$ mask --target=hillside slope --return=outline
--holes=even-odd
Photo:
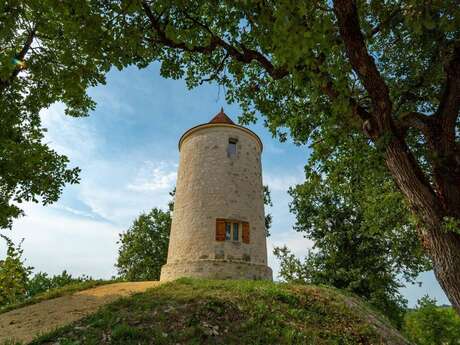
[[[7,311],[0,314],[0,344],[4,344],[8,340],[14,339],[18,341],[29,342],[38,334],[42,334],[71,323],[96,312],[103,305],[113,302],[121,297],[128,296],[134,293],[147,291],[146,290],[158,285],[161,283],[154,281],[149,282],[121,282],[108,284],[86,289],[81,291],[74,291],[78,287],[52,290],[31,300],[30,299],[24,307],[20,304],[18,308]],[[78,284],[82,287],[88,284]],[[53,298],[57,294],[63,295]],[[15,343],[10,341],[6,344]]]
[[[343,295],[337,290],[314,286],[305,286],[255,281],[217,281],[186,279],[181,279],[129,297],[123,298],[101,309],[95,314],[33,341],[32,344],[177,344],[408,344],[404,338],[381,316],[368,308],[363,302],[356,298]]]

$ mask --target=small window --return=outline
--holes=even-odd
[[[225,238],[226,240],[230,240],[231,238],[231,223],[226,222],[225,224],[226,228]]]
[[[238,241],[239,239],[239,224],[237,223],[233,223],[233,239],[234,241]]]
[[[230,137],[228,147],[227,149],[228,157],[235,157],[237,153],[237,142],[238,140]]]
[[[216,218],[216,241],[227,241],[238,242],[242,241],[244,243],[249,244],[249,223],[247,222],[231,219]]]

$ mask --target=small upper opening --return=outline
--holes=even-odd
[[[237,153],[237,144],[238,140],[234,138],[229,138],[229,141],[227,151],[228,157],[235,157]]]

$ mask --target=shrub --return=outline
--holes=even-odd
[[[16,246],[11,239],[4,235],[0,235],[1,238],[6,241],[7,249],[5,260],[0,260],[0,307],[9,304],[16,303],[26,298],[27,293],[28,278],[33,268],[25,265],[24,260],[22,257],[23,251],[21,247],[22,242]]]
[[[403,331],[409,340],[419,345],[453,345],[460,344],[460,318],[451,307],[440,307],[436,305],[436,300],[426,296],[419,300],[417,309],[407,313],[404,319]]]

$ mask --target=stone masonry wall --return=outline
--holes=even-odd
[[[271,279],[271,271],[267,266],[267,255],[264,218],[263,191],[260,156],[261,148],[256,138],[237,126],[216,124],[198,128],[184,139],[181,145],[180,159],[170,240],[167,263],[163,270],[161,280],[187,275],[183,264],[188,263],[194,273],[199,262],[205,267],[218,267],[223,270],[228,269],[234,273],[228,275],[238,279],[238,273],[230,263],[241,263],[245,267],[253,266],[253,272],[270,270],[270,278],[263,279]],[[250,222],[250,243],[227,241],[219,242],[215,240],[216,226],[216,218],[222,218]],[[237,139],[237,157],[228,157],[227,150],[229,138]],[[220,266],[209,266],[212,260],[218,260]],[[240,270],[242,276],[251,276],[252,273],[245,273]],[[210,277],[216,275],[210,271]],[[262,270],[259,265],[267,268]],[[206,276],[205,272],[198,275]]]
[[[161,281],[168,281],[176,279],[179,277],[188,277],[218,279],[238,279],[261,280],[272,280],[272,271],[267,265],[258,265],[241,262],[220,260],[200,260],[198,261],[177,263],[164,265],[162,269],[161,276]]]

